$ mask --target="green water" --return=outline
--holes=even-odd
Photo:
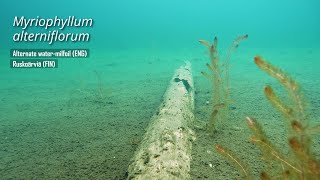
[[[207,50],[197,41],[200,39],[213,40],[214,35],[218,37],[218,48],[223,59],[230,44],[238,35],[248,34],[249,38],[242,43],[231,58],[230,80],[233,103],[230,118],[215,137],[208,137],[206,132],[195,129],[197,139],[193,145],[191,168],[191,179],[234,179],[240,173],[230,163],[215,152],[212,145],[219,143],[233,149],[251,166],[256,177],[264,167],[259,150],[255,145],[249,142],[250,132],[246,126],[244,116],[253,116],[261,121],[267,134],[277,147],[287,147],[285,128],[279,113],[267,102],[262,90],[267,83],[271,85],[286,98],[286,93],[277,82],[256,67],[253,62],[253,57],[258,54],[288,73],[301,84],[307,104],[310,124],[319,123],[320,92],[320,22],[320,3],[315,0],[293,0],[289,1],[261,0],[252,2],[231,0],[169,1],[126,0],[101,2],[97,1],[55,1],[47,2],[32,0],[15,2],[1,1],[0,22],[0,60],[0,177],[5,179],[12,177],[30,179],[68,178],[105,179],[126,179],[128,164],[143,135],[152,115],[156,113],[173,72],[186,60],[191,60],[196,92],[195,101],[196,105],[195,114],[197,120],[206,122],[209,118],[210,106],[205,105],[211,98],[211,85],[199,72],[206,70],[205,63],[209,62]],[[73,16],[81,18],[91,18],[95,21],[91,28],[67,28],[62,32],[89,32],[91,37],[89,42],[56,42],[51,45],[45,42],[13,42],[12,37],[14,33],[21,32],[21,28],[12,27],[14,16],[53,18]],[[9,69],[10,56],[9,51],[14,48],[85,48],[90,50],[90,57],[83,59],[59,59],[59,67],[55,69]],[[312,148],[316,158],[320,158],[320,138],[318,134],[313,139]],[[29,28],[30,31],[44,31],[39,28]]]

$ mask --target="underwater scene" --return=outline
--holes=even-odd
[[[0,51],[0,179],[206,179],[221,180],[234,179],[320,179],[320,0],[260,0],[252,1],[230,0],[169,0],[69,1],[14,1],[5,0],[0,2],[0,40],[1,44]],[[59,65],[55,68],[14,68],[15,59],[26,61],[42,59],[29,57],[17,58],[12,54],[17,49],[22,50],[85,49],[88,57],[75,57],[52,58]]]

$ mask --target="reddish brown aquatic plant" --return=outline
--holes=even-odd
[[[228,117],[228,113],[230,100],[229,71],[230,58],[233,51],[237,49],[241,41],[242,41],[248,38],[248,35],[240,36],[233,41],[228,50],[225,61],[223,61],[219,58],[219,54],[217,49],[218,43],[218,38],[215,36],[212,44],[205,40],[199,40],[199,42],[207,47],[210,57],[211,63],[205,63],[210,72],[209,74],[205,72],[201,72],[202,75],[209,79],[212,83],[212,90],[213,88],[212,97],[212,104],[213,104],[211,116],[209,121],[207,125],[207,129],[210,134],[213,134],[217,122],[220,122]]]
[[[303,99],[303,95],[300,87],[296,81],[278,67],[274,66],[259,56],[254,57],[255,64],[261,69],[277,80],[284,87],[290,98],[290,103],[285,103],[285,101],[278,97],[271,86],[265,86],[264,91],[265,95],[269,101],[278,111],[282,113],[288,130],[288,145],[291,150],[291,155],[285,155],[276,149],[263,133],[262,129],[255,120],[247,116],[247,121],[248,127],[252,130],[253,134],[252,141],[260,147],[266,160],[271,161],[275,161],[279,163],[281,168],[280,167],[276,176],[285,179],[289,178],[300,179],[318,179],[314,177],[319,177],[320,173],[320,167],[319,163],[311,152],[310,147],[311,138],[308,129],[316,129],[308,126],[308,119],[305,112],[305,102]],[[267,176],[272,177],[270,173],[264,172],[261,176],[265,177]]]
[[[272,167],[260,173],[260,178],[264,180],[275,179],[298,179],[302,180],[309,179],[320,179],[320,166],[319,162],[312,153],[310,149],[311,145],[311,135],[320,132],[320,124],[312,127],[308,124],[308,118],[306,115],[305,110],[306,106],[301,92],[301,88],[296,81],[279,68],[271,64],[259,56],[254,57],[255,64],[262,70],[279,81],[280,84],[284,87],[288,94],[290,99],[286,101],[282,100],[282,97],[278,96],[271,86],[266,86],[264,89],[264,94],[269,101],[278,111],[282,113],[288,133],[287,137],[288,146],[291,151],[291,154],[285,154],[277,149],[268,138],[265,134],[262,127],[255,118],[246,117],[247,125],[253,134],[250,138],[250,141],[257,145],[260,149],[262,153],[262,159],[266,161],[268,165],[272,163]],[[216,147],[217,152],[225,156],[229,154],[230,151],[223,150],[219,144]],[[229,157],[230,161],[236,166],[240,166],[238,162]],[[246,178],[245,173],[242,178]],[[234,157],[236,155],[230,155]]]
[[[241,175],[244,179],[251,179],[251,175],[247,165],[239,158],[235,155],[235,153],[230,150],[226,148],[221,146],[222,145],[216,144],[215,147],[216,151],[227,159],[234,164],[238,168]]]

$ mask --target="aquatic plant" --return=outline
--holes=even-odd
[[[308,118],[305,112],[305,108],[306,108],[301,89],[298,83],[283,71],[279,68],[269,63],[258,55],[254,59],[255,64],[261,69],[277,80],[284,87],[290,98],[290,103],[284,103],[289,101],[282,100],[269,85],[264,88],[264,93],[266,97],[275,108],[283,114],[283,119],[287,125],[286,127],[288,131],[288,144],[290,151],[289,155],[283,153],[277,149],[267,137],[259,123],[254,118],[246,117],[247,124],[249,128],[253,133],[253,136],[249,139],[261,149],[263,158],[267,163],[273,167],[260,173],[260,178],[265,180],[270,179],[318,179],[320,176],[320,164],[310,150],[311,140],[311,135],[319,131],[320,124],[311,128],[308,124]],[[216,145],[217,152],[225,156],[230,156],[228,159],[237,167],[245,167],[231,151],[224,150],[220,145]],[[242,177],[246,179],[250,179],[250,173],[242,173]],[[247,172],[244,168],[240,168],[240,172]]]
[[[237,49],[241,41],[247,39],[249,35],[240,36],[236,38],[230,46],[227,52],[226,59],[223,61],[220,60],[218,50],[217,51],[218,40],[216,36],[214,39],[213,44],[205,40],[199,40],[199,42],[207,47],[209,52],[211,63],[205,63],[210,72],[210,74],[203,71],[200,73],[207,78],[212,82],[213,89],[212,104],[213,104],[209,122],[208,121],[207,128],[208,131],[211,135],[215,130],[216,123],[228,117],[228,113],[230,101],[229,70],[229,64],[232,52]]]
[[[94,101],[94,102],[102,104],[108,103],[106,104],[112,104],[112,102],[110,100],[112,96],[113,92],[113,88],[109,85],[108,86],[106,82],[105,84],[105,80],[102,78],[101,73],[100,73],[96,70],[94,70],[95,75],[97,79],[97,84],[96,88],[94,88],[92,93],[92,97]]]
[[[106,96],[105,95],[104,91],[104,87],[102,79],[99,72],[96,70],[94,70],[94,72],[96,76],[98,81],[97,82],[98,86],[97,87],[97,95],[101,101],[104,101]]]
[[[239,158],[235,155],[235,153],[230,150],[226,148],[221,146],[222,145],[217,144],[215,147],[216,151],[227,159],[235,165],[238,169],[241,174],[241,176],[245,179],[251,179],[251,171],[249,170],[249,166],[245,163]]]
[[[111,87],[106,87],[106,86],[102,77],[101,76],[101,72],[100,74],[97,70],[93,70],[93,72],[97,80],[96,85],[89,88],[87,87],[86,86],[84,79],[79,79],[80,83],[80,87],[77,89],[75,90],[85,96],[87,98],[91,100],[92,102],[102,104],[106,103],[110,104],[111,103],[106,101],[111,97],[112,91]]]

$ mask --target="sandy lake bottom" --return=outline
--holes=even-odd
[[[141,140],[152,115],[156,112],[174,70],[186,60],[192,61],[195,86],[195,113],[197,128],[193,128],[197,135],[192,148],[191,179],[235,179],[240,173],[228,161],[215,152],[214,145],[220,144],[232,150],[248,164],[255,177],[266,167],[262,160],[259,148],[248,140],[251,134],[244,121],[246,116],[255,117],[261,124],[267,135],[277,148],[282,148],[284,152],[288,151],[286,131],[285,125],[279,112],[274,109],[265,98],[262,90],[265,84],[270,84],[286,98],[288,98],[277,82],[256,67],[253,62],[253,57],[258,53],[274,64],[283,69],[295,78],[301,84],[307,104],[310,124],[319,123],[320,107],[320,70],[320,49],[276,49],[271,52],[267,50],[250,50],[238,51],[233,55],[230,69],[231,83],[231,95],[233,102],[230,108],[230,117],[219,125],[217,132],[210,136],[202,125],[209,119],[211,100],[211,85],[199,72],[206,69],[205,64],[208,60],[207,55],[201,52],[154,54],[158,55],[146,55],[142,52],[122,52],[112,53],[106,57],[104,55],[93,57],[98,61],[92,62],[61,62],[57,71],[45,70],[9,70],[5,77],[1,79],[0,122],[0,176],[6,178],[14,177],[28,179],[33,177],[40,178],[72,178],[76,177],[91,178],[125,179],[129,162]],[[312,149],[316,157],[320,159],[320,135],[313,137]]]

